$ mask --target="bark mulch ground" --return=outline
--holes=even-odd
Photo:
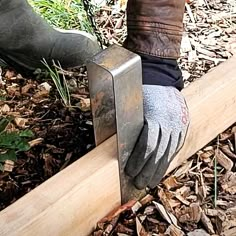
[[[93,127],[91,119],[90,106],[88,95],[87,75],[86,75],[84,67],[74,71],[68,72],[66,76],[71,94],[71,107],[65,107],[60,98],[55,86],[50,78],[44,74],[24,77],[10,69],[3,69],[1,73],[0,88],[1,97],[0,102],[0,111],[1,117],[11,117],[12,121],[7,127],[7,131],[31,130],[35,136],[29,142],[31,149],[26,152],[17,152],[17,161],[6,161],[3,165],[4,172],[0,172],[0,211],[34,188],[52,176],[89,151],[94,147]]]

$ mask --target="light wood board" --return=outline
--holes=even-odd
[[[118,163],[116,159],[116,137],[114,136],[98,147],[56,175],[51,178],[7,208],[0,212],[0,235],[13,236],[68,236],[72,235],[79,236],[86,236],[96,224],[97,221],[105,215],[113,208],[120,204],[120,189],[118,167]]]
[[[86,236],[91,232],[97,221],[106,215],[107,213],[120,204],[120,191],[116,141],[116,136],[113,136],[95,149],[32,191],[4,210],[0,212],[0,236],[68,236],[72,235],[79,236]],[[220,65],[197,81],[192,84],[183,91],[188,104],[191,116],[191,122],[185,144],[170,166],[168,172],[180,165],[189,157],[201,148],[236,121],[236,58],[232,58]]]
[[[184,162],[188,158],[213,139],[219,134],[225,130],[235,122],[236,122],[236,56],[221,64],[182,91],[188,104],[191,121],[190,125],[184,146],[175,158],[168,169],[168,173]]]

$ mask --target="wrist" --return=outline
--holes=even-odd
[[[169,59],[156,57],[148,55],[140,55],[142,60],[143,80],[143,84],[156,85],[166,86],[170,86],[174,87],[179,90],[182,90],[184,85],[183,80],[182,73],[177,63],[177,59]]]

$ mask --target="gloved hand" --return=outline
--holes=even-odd
[[[175,155],[183,145],[189,123],[189,118],[188,109],[183,96],[176,88],[168,86],[150,85],[143,85],[144,109],[145,123],[135,147],[126,165],[125,171],[129,176],[134,178],[134,184],[138,189],[142,189],[146,187],[154,188],[161,180],[168,168],[170,163]]]

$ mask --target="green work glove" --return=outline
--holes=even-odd
[[[129,176],[134,178],[134,183],[137,188],[140,189],[147,187],[153,188],[158,185],[168,168],[170,163],[175,155],[183,145],[189,123],[189,118],[188,109],[183,95],[174,87],[153,85],[143,85],[144,105],[144,109],[145,123],[134,149],[126,165],[125,171]]]

